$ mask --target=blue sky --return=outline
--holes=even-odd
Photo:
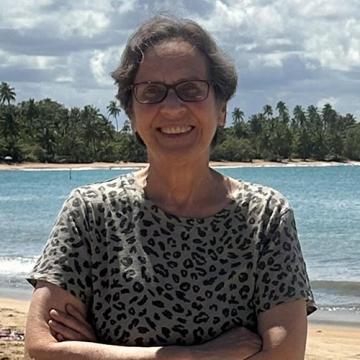
[[[106,114],[106,107],[117,91],[110,75],[117,65],[126,40],[142,21],[160,12],[165,12],[196,20],[213,34],[220,46],[235,61],[239,76],[238,90],[228,107],[230,121],[232,109],[238,105],[245,113],[246,117],[260,111],[266,103],[275,107],[278,101],[284,101],[292,111],[294,105],[315,105],[320,108],[327,102],[331,103],[337,111],[343,114],[350,112],[360,121],[360,0],[354,0],[234,0],[164,0],[160,1],[130,0],[1,0],[0,5],[0,81],[5,81],[15,88],[18,101],[34,98],[38,100],[49,97],[69,107],[93,104]]]

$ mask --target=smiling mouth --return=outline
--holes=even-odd
[[[159,128],[159,131],[162,133],[169,135],[175,135],[184,134],[190,132],[194,127],[189,125],[187,126],[181,126],[163,127]]]

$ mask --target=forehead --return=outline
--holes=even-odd
[[[182,40],[171,40],[159,44],[146,51],[135,78],[135,82],[146,81],[157,81],[172,82],[185,79],[207,79],[207,62],[205,56],[196,48],[187,42]]]

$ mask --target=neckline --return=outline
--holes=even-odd
[[[132,185],[135,189],[143,203],[145,207],[156,211],[157,215],[167,220],[172,219],[176,219],[180,223],[184,223],[191,224],[195,223],[200,224],[204,224],[212,221],[217,218],[222,218],[226,214],[232,211],[233,208],[237,206],[238,202],[237,199],[242,186],[241,187],[242,181],[236,180],[238,182],[239,186],[234,193],[233,198],[229,200],[227,204],[213,214],[203,217],[190,217],[173,214],[167,211],[160,207],[152,200],[146,197],[145,193],[144,188],[137,184],[134,173],[127,174],[128,180],[132,179]]]

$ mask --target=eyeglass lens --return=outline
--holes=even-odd
[[[177,95],[182,101],[189,102],[195,102],[204,100],[208,96],[209,86],[208,82],[204,80],[195,80],[191,81],[186,81],[173,85],[169,85],[162,83],[158,83],[146,82],[142,83],[134,84],[134,93],[135,97],[138,102],[143,103],[151,104],[158,103],[164,100],[168,93],[169,89],[173,88]]]

